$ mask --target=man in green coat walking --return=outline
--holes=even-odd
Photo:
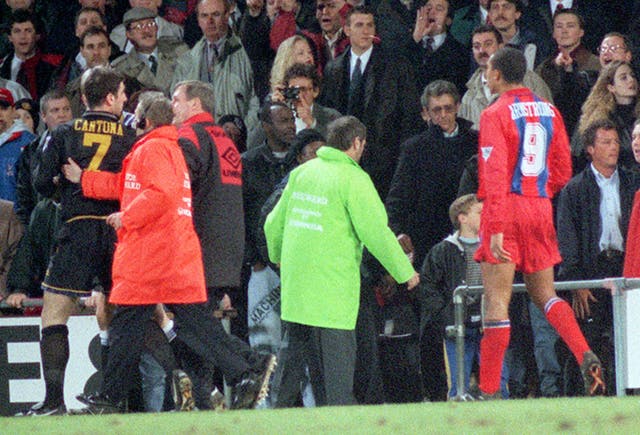
[[[304,359],[309,368],[315,398],[319,405],[353,404],[353,378],[356,355],[355,328],[359,302],[360,282],[360,266],[363,247],[367,248],[382,264],[397,282],[406,283],[409,291],[419,283],[419,277],[388,226],[387,216],[383,205],[368,174],[363,171],[358,164],[366,143],[366,127],[353,116],[340,117],[329,125],[327,145],[317,151],[318,158],[308,162],[293,170],[280,200],[266,220],[265,229],[270,260],[281,265],[282,319],[289,323],[291,357]]]

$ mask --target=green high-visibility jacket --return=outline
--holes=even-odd
[[[355,328],[359,303],[360,281],[360,268],[363,246],[369,250],[398,282],[407,282],[415,271],[388,226],[387,214],[370,178],[353,159],[340,150],[325,146],[317,150],[318,157],[293,170],[280,200],[266,220],[265,229],[270,260],[281,265],[281,304],[283,320],[319,327],[350,330]]]

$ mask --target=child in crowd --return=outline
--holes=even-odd
[[[449,208],[449,215],[455,232],[433,247],[429,252],[422,268],[420,290],[423,303],[423,326],[428,322],[435,322],[443,333],[448,384],[448,395],[449,401],[457,396],[457,376],[456,343],[455,337],[446,336],[446,327],[454,325],[454,309],[452,295],[456,287],[465,283],[470,286],[482,284],[480,264],[474,261],[473,256],[479,245],[479,231],[482,206],[475,194],[467,194],[456,199]],[[469,380],[473,365],[479,360],[480,341],[482,334],[481,323],[481,298],[477,295],[468,295],[465,302],[465,346],[464,351],[465,391],[469,393]],[[503,398],[508,398],[507,382],[508,377],[504,366],[503,368],[501,388]]]

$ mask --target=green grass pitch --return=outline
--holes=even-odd
[[[430,403],[398,405],[335,407],[300,409],[209,412],[107,415],[103,416],[74,416],[27,418],[0,418],[0,434],[101,434],[105,433],[128,434],[304,434],[376,434],[380,433],[407,434],[439,433],[446,434],[522,434],[575,433],[585,434],[640,433],[640,397],[621,398],[580,398],[540,399],[463,403]]]

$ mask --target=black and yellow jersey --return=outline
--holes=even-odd
[[[61,218],[65,221],[76,216],[105,216],[118,210],[118,201],[102,201],[84,197],[80,185],[72,183],[65,179],[61,172],[62,165],[71,158],[85,170],[117,172],[121,170],[122,161],[131,149],[136,137],[134,129],[122,123],[120,118],[109,112],[87,111],[81,117],[59,126],[53,131],[48,141],[44,144],[35,183],[38,191],[49,198],[60,188]]]

